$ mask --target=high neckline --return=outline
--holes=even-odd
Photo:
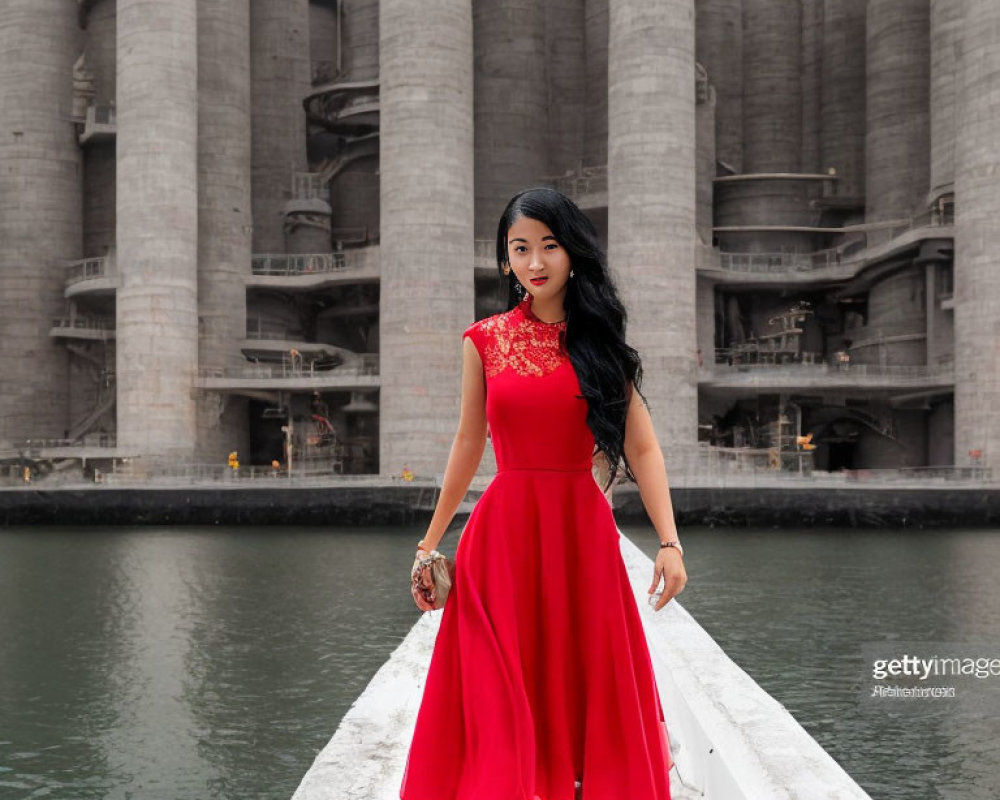
[[[550,322],[542,320],[536,316],[531,307],[532,299],[532,295],[528,294],[521,300],[521,306],[525,317],[542,325],[554,328],[561,327],[565,327],[566,323],[566,319]]]

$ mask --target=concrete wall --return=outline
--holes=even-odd
[[[0,376],[0,441],[19,441],[27,438],[62,437],[69,426],[67,399],[67,356],[64,346],[49,336],[52,319],[64,311],[65,261],[81,256],[81,159],[72,118],[73,65],[82,49],[74,0],[8,0],[0,5]]]
[[[240,346],[246,334],[246,300],[245,277],[250,273],[252,220],[251,203],[250,26],[249,0],[198,0],[198,167],[199,171],[198,262],[199,366],[206,369],[226,369],[245,363]],[[198,451],[203,461],[224,464],[230,450],[245,451],[249,445],[245,400],[234,396],[225,402],[217,394],[199,393]]]
[[[957,98],[956,93],[956,78],[960,53],[962,46],[962,5],[954,0],[930,0],[930,142],[931,153],[930,164],[930,203],[943,192],[953,190],[954,178]]]
[[[105,256],[115,244],[115,170],[116,152],[114,140],[88,143],[83,152],[84,166],[84,198],[83,215],[84,244],[83,257]],[[116,99],[116,0],[96,0],[87,11],[85,36],[87,69],[93,74],[95,91],[94,103],[100,105],[114,104]]]
[[[472,8],[469,0],[430,0],[416,5],[409,0],[380,0],[381,97],[381,206],[382,210],[380,328],[381,357],[380,440],[380,473],[398,473],[405,462],[418,474],[441,473],[449,453],[459,412],[462,332],[473,320],[474,290],[473,274],[474,174],[472,78],[473,54]],[[432,248],[417,245],[433,236]],[[448,48],[439,47],[443,40],[451,42]]]
[[[549,174],[547,107],[549,100],[545,31],[545,9],[543,0],[494,0],[473,4],[475,67],[474,71],[476,238],[494,239],[501,211],[516,192],[541,183]]]
[[[585,55],[586,67],[584,149],[583,160],[585,166],[606,166],[608,150],[608,28],[609,0],[584,0],[585,20]]]
[[[837,195],[859,198],[863,202],[865,187],[865,47],[866,0],[825,0],[822,43],[821,148],[819,167],[822,173],[833,167],[840,178],[834,186]]]
[[[255,253],[285,253],[284,224],[285,204],[290,197],[293,171],[306,171],[305,115],[302,104],[311,84],[308,25],[309,15],[309,0],[251,0],[251,98],[253,249]]]
[[[653,5],[642,0],[614,0],[610,7],[609,60],[609,142],[608,167],[609,263],[628,314],[627,337],[644,360],[644,391],[668,467],[695,447],[697,418],[697,346],[695,316],[696,293],[694,260],[695,228],[695,72],[694,1],[674,0]]]
[[[925,207],[929,176],[929,0],[870,0],[868,5],[866,70],[867,102],[866,177],[867,198],[866,219],[872,221],[908,218]],[[877,241],[880,237],[869,235],[869,241]]]
[[[183,457],[193,455],[196,435],[194,388],[198,364],[197,281],[198,247],[198,113],[196,0],[118,0],[117,256],[121,279],[117,305],[118,445],[126,453]]]
[[[969,464],[969,449],[981,449],[987,465],[1000,466],[1000,350],[997,346],[997,321],[1000,316],[1000,286],[997,281],[996,259],[1000,248],[1000,151],[996,146],[1000,120],[1000,50],[997,45],[1000,22],[1000,5],[991,0],[968,0],[962,36],[964,44],[959,73],[956,157],[955,194],[956,205],[954,286],[955,318],[955,464]]]
[[[379,0],[341,0],[342,48],[342,72],[341,79],[349,82],[377,79],[379,75]]]
[[[696,5],[696,60],[706,68],[708,78],[716,92],[716,120],[714,133],[717,157],[737,173],[742,172],[743,164],[743,35],[742,13],[743,0],[697,0]]]
[[[546,61],[548,77],[547,149],[549,153],[549,169],[554,176],[578,168],[583,157],[585,129],[586,74],[585,3],[580,0],[543,0]]]

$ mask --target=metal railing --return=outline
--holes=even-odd
[[[96,257],[68,262],[66,282],[68,286],[88,280],[110,277],[112,273],[108,265],[108,259],[104,257]]]
[[[904,483],[929,485],[945,483],[988,483],[994,481],[994,473],[991,467],[974,465],[954,465],[867,469],[846,469],[833,472],[814,468],[813,452],[766,447],[729,447],[700,442],[696,450],[683,457],[675,456],[668,460],[668,469],[686,485],[722,486],[730,483],[734,485],[833,484],[897,485]]]
[[[83,317],[60,317],[53,319],[52,327],[59,329],[88,330],[98,331],[106,333],[113,333],[115,330],[115,320],[111,318]]]
[[[252,271],[254,275],[275,276],[297,276],[335,272],[346,269],[347,265],[346,253],[341,252],[292,255],[288,254],[261,254],[252,256]]]
[[[112,448],[116,446],[116,435],[112,433],[95,433],[84,436],[79,439],[57,438],[37,438],[25,440],[16,445],[17,450],[25,452],[32,452],[44,449],[103,447]]]
[[[807,375],[847,374],[860,377],[908,378],[933,378],[950,379],[953,375],[953,369],[948,365],[894,365],[868,364],[849,362],[841,363],[831,356],[829,360],[812,363],[797,361],[788,361],[784,363],[766,360],[753,362],[740,360],[746,353],[734,354],[734,350],[727,348],[716,348],[716,363],[705,365],[702,369],[716,374],[741,373],[760,371],[779,371],[783,373],[800,373]],[[784,351],[771,351],[761,350],[756,356],[770,356],[780,357]]]
[[[607,166],[596,166],[594,167],[585,167],[569,175],[555,177],[548,180],[557,190],[571,197],[589,194],[606,193],[608,189]]]
[[[264,465],[242,465],[235,469],[223,464],[187,463],[165,462],[158,459],[115,459],[111,472],[95,473],[95,482],[109,484],[149,483],[216,484],[256,484],[263,487],[278,482],[306,482],[310,480],[327,480],[334,476],[338,483],[353,483],[364,484],[382,480],[378,474],[346,474],[342,472],[344,462],[336,458],[301,466],[294,464],[291,473],[283,466],[276,468]],[[436,486],[436,479],[432,477],[415,477],[412,483],[416,485]]]
[[[199,377],[206,378],[266,379],[320,378],[341,375],[379,375],[379,354],[360,354],[356,360],[333,367],[325,367],[322,359],[306,363],[288,362],[272,364],[258,363],[236,368],[199,369]]]
[[[865,260],[868,243],[868,231],[831,228],[830,234],[854,235],[860,237],[837,247],[806,253],[796,252],[754,253],[719,252],[719,262],[721,268],[730,271],[759,274],[798,272],[806,272],[856,264]],[[950,206],[945,210],[934,209],[911,217],[896,224],[888,223],[876,233],[881,234],[879,245],[917,228],[930,227],[945,227],[953,224],[954,216]]]
[[[292,198],[302,200],[315,199],[328,200],[328,190],[321,173],[305,172],[292,172]]]

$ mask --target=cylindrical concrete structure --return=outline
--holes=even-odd
[[[340,18],[341,22],[342,70],[340,79],[349,82],[373,80],[379,78],[379,0],[341,0]]]
[[[81,43],[77,19],[77,3],[72,0],[5,0],[0,6],[0,377],[0,442],[15,442],[30,438],[62,437],[70,425],[67,400],[67,355],[64,347],[49,336],[53,318],[64,309],[65,261],[79,257],[81,249],[81,160],[72,119],[73,66],[79,55]]]
[[[584,0],[585,27],[585,110],[583,164],[588,167],[607,166],[608,138],[608,0]]]
[[[801,0],[744,0],[743,69],[744,100],[743,107],[744,173],[799,172],[802,149],[802,122],[801,49],[802,19]]]
[[[240,346],[246,335],[246,300],[245,277],[250,272],[252,217],[251,211],[250,70],[249,0],[198,0],[198,163],[199,167],[198,256],[199,367],[217,371],[245,363]],[[205,462],[224,464],[229,451],[246,451],[247,428],[244,399],[232,398],[223,404],[215,393],[199,393],[198,451]]]
[[[470,0],[380,0],[381,93],[381,190],[382,226],[380,256],[380,474],[397,474],[405,462],[418,474],[440,473],[449,453],[459,409],[462,341],[461,332],[473,321],[474,197],[473,25]],[[433,240],[433,247],[419,244]]]
[[[930,190],[928,200],[932,204],[938,196],[952,191],[955,178],[956,98],[956,79],[958,52],[961,46],[962,26],[962,5],[954,0],[930,0]]]
[[[866,0],[825,0],[822,51],[821,149],[819,171],[826,172],[831,168],[835,169],[839,180],[832,187],[839,196],[864,198],[865,159],[865,110]]]
[[[929,180],[929,0],[869,0],[867,9],[866,98],[866,220],[870,222],[909,218],[924,208]],[[871,235],[869,243],[885,237]]]
[[[866,325],[853,334],[850,350],[852,363],[900,366],[921,366],[927,364],[925,279],[923,266],[915,266],[890,273],[873,283],[868,294]]]
[[[258,253],[284,253],[284,207],[291,197],[292,173],[307,171],[305,114],[302,104],[311,84],[308,24],[309,16],[309,0],[284,0],[280,2],[254,0],[251,4],[251,91],[253,252]]]
[[[802,7],[799,0],[743,0],[743,172],[748,174],[797,173],[801,171],[803,150],[802,61]],[[806,200],[807,184],[801,181],[778,181],[767,179],[715,185],[715,224],[719,226],[797,226],[810,224],[811,219]],[[719,235],[720,246],[726,251],[753,252],[806,251],[814,249],[811,234],[780,231],[773,232],[724,233]]]
[[[115,175],[116,147],[113,141],[89,141],[84,150],[84,194],[83,217],[84,230],[83,257],[106,256],[115,243]],[[115,105],[116,96],[116,55],[117,45],[115,0],[96,0],[90,5],[86,19],[86,68],[93,75],[95,91],[94,103],[99,106]]]
[[[610,7],[609,50],[609,147],[608,166],[609,262],[628,314],[627,338],[644,359],[643,387],[668,467],[684,469],[697,444],[698,401],[697,372],[695,238],[695,45],[693,0],[666,0],[656,4],[641,0],[612,0]]]
[[[329,200],[332,212],[330,220],[334,245],[339,241],[354,242],[358,236],[364,236],[368,242],[377,241],[379,228],[379,173],[378,142],[364,141],[346,145],[340,156],[372,151],[372,155],[351,159],[329,184]],[[379,78],[379,0],[350,0],[340,10],[342,26],[343,71],[338,80],[345,82],[371,81]],[[368,97],[378,99],[378,90],[373,90]]]
[[[954,310],[955,327],[955,464],[970,465],[969,450],[981,450],[985,464],[1000,470],[1000,349],[997,345],[1000,310],[1000,276],[995,265],[1000,247],[1000,151],[997,147],[997,132],[1000,127],[1000,49],[997,44],[1000,27],[1000,5],[993,0],[967,0],[966,17],[962,31],[963,49],[958,75],[958,109],[956,127]]]
[[[716,89],[715,135],[716,139],[716,157],[738,173],[743,170],[743,41],[742,14],[743,0],[698,0],[696,4],[696,58],[707,70],[709,81]]]
[[[501,212],[512,195],[525,188],[542,183],[549,174],[546,123],[549,94],[546,80],[545,19],[543,0],[493,0],[488,3],[474,3],[475,67],[474,79],[475,139],[476,239],[493,239]]]
[[[585,4],[577,0],[544,0],[546,62],[550,96],[548,107],[548,134],[549,168],[554,176],[579,168],[582,159],[585,124],[586,76],[585,30]]]
[[[823,3],[804,3],[802,9],[801,62],[802,108],[802,149],[799,170],[805,173],[817,173],[820,169],[820,145],[822,93],[822,75],[824,19]],[[813,197],[820,195],[822,184],[810,184],[806,195]]]
[[[196,432],[194,389],[198,362],[197,275],[198,245],[198,136],[197,25],[196,0],[118,0],[117,231],[117,258],[120,281],[117,302],[117,380],[118,444],[120,451],[148,456],[190,457],[194,452]]]
[[[337,6],[342,0],[311,0],[309,8],[309,29],[311,74],[314,85],[333,81],[336,77],[338,55],[338,15]]]

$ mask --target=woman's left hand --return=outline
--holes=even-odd
[[[654,563],[654,570],[653,581],[648,593],[652,596],[656,590],[662,577],[664,588],[654,607],[654,611],[659,611],[675,596],[683,590],[687,581],[687,575],[680,552],[675,548],[669,547],[660,549]]]

